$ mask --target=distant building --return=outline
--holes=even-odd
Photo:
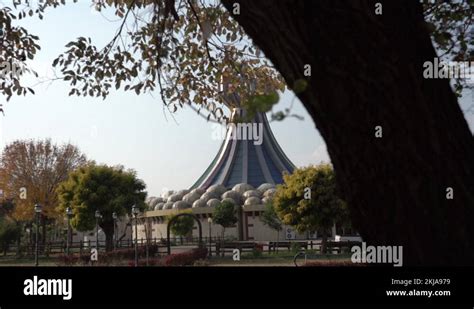
[[[234,227],[226,228],[226,236],[238,240],[269,241],[277,241],[277,232],[264,225],[260,217],[265,208],[266,202],[270,201],[276,190],[274,185],[283,183],[283,173],[292,173],[295,167],[281,149],[271,131],[266,115],[258,112],[248,126],[228,126],[226,136],[216,156],[209,166],[201,176],[190,189],[167,193],[160,197],[152,197],[146,200],[150,209],[139,219],[138,238],[149,238],[166,239],[167,216],[187,210],[198,217],[202,226],[202,237],[209,237],[209,232],[214,237],[220,237],[222,229],[219,225],[213,224],[209,227],[208,218],[212,216],[213,208],[222,201],[228,201],[241,207],[238,217],[239,221]],[[301,234],[297,233],[289,226],[285,226],[279,234],[279,240],[291,240],[316,239],[318,235]],[[332,233],[334,238],[338,231],[340,236],[360,239],[350,231],[345,231],[334,226]],[[234,106],[231,119],[241,119],[246,116],[244,110]],[[253,132],[247,131],[243,138],[242,128],[249,130],[260,130],[260,132]],[[192,236],[198,237],[196,224]]]

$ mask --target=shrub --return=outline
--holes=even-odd
[[[69,256],[64,254],[62,254],[58,256],[59,263],[63,265],[69,266],[76,265],[85,265],[89,264],[90,260],[90,256],[88,255],[82,255],[82,256],[74,254],[70,254]]]
[[[135,256],[135,252],[134,248],[128,248],[124,249],[117,249],[113,251],[105,252],[100,252],[98,258],[98,265],[106,265],[110,264],[114,261],[120,260],[125,261],[130,260],[134,261]],[[63,254],[58,257],[59,263],[63,265],[88,265],[90,262],[90,254],[85,254],[81,256],[72,254],[68,256]],[[151,244],[148,248],[149,257],[153,258],[158,252],[159,245]],[[138,255],[139,259],[146,259],[146,246],[142,246],[138,248]]]
[[[101,254],[101,255],[103,259],[112,260],[133,260],[135,257],[135,249],[133,248],[127,248],[125,249],[118,249],[104,253]],[[150,244],[148,247],[148,253],[149,257],[154,257],[158,252],[158,245],[154,244]],[[139,247],[138,248],[138,255],[139,259],[145,258],[146,256],[146,246],[141,246]]]
[[[255,244],[254,248],[252,250],[252,256],[256,258],[261,257],[263,252],[263,245],[261,244]]]
[[[146,260],[139,260],[138,262],[138,266],[157,266],[163,266],[163,259],[159,258],[155,258],[153,259],[149,259],[148,261],[148,265],[147,264]],[[128,262],[128,266],[133,267],[135,266],[135,261],[133,260],[129,260]]]
[[[205,259],[207,256],[208,251],[207,248],[197,248],[186,252],[174,254],[167,256],[163,259],[163,265],[168,266],[182,266],[193,265],[196,261],[201,259]]]

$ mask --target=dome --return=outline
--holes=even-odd
[[[161,197],[155,197],[148,203],[150,204],[148,204],[151,209],[153,209],[158,203],[165,202],[163,198]]]
[[[268,183],[264,183],[260,185],[257,189],[259,191],[263,194],[263,193],[269,189],[275,188],[275,185],[273,184]]]
[[[179,193],[175,193],[168,197],[167,201],[170,202],[176,202],[182,200],[183,196],[183,195]]]
[[[261,201],[262,201],[262,204],[267,204],[267,203],[271,202],[272,199],[269,197],[263,197]]]
[[[182,189],[184,190],[180,190],[176,193],[181,195],[183,196],[189,193],[191,191],[187,189]]]
[[[260,191],[256,190],[249,190],[247,191],[243,194],[244,199],[245,198],[246,199],[253,196],[254,197],[260,198],[262,195]]]
[[[191,205],[197,200],[201,197],[200,196],[198,193],[194,192],[187,193],[189,194],[184,195],[183,200],[184,201]]]
[[[228,202],[233,204],[234,205],[238,205],[234,199],[228,197],[228,198],[221,199],[223,200],[220,202]]]
[[[217,185],[212,185],[205,191],[208,193],[214,193],[218,195],[219,196],[223,194],[227,189],[222,185],[220,184],[215,184]]]
[[[211,198],[213,199],[208,200],[206,204],[209,207],[214,207],[218,206],[221,202],[217,199],[215,198]]]
[[[206,202],[211,199],[215,198],[216,199],[220,197],[220,196],[217,192],[213,191],[215,192],[206,192],[199,198],[205,200]]]
[[[263,196],[265,197],[269,197],[269,198],[273,197],[276,192],[276,189],[274,188],[270,189],[269,189],[264,192]]]
[[[169,196],[173,195],[175,192],[172,190],[165,190],[167,191],[163,191],[161,195],[161,197],[165,199],[166,200],[167,200]]]
[[[261,200],[259,198],[255,197],[252,196],[252,197],[247,198],[245,201],[244,205],[246,206],[255,205],[259,205],[261,204]]]
[[[163,210],[172,209],[174,203],[172,202],[166,202],[165,204],[164,202],[163,209]]]
[[[192,208],[199,208],[208,206],[206,204],[207,201],[206,201],[202,199],[200,199],[196,200],[192,205]]]
[[[199,195],[200,196],[207,191],[203,190],[205,189],[200,188],[196,188],[192,190],[191,189],[191,193],[194,193]]]
[[[173,204],[172,209],[186,209],[191,207],[191,205],[183,201],[178,201]]]
[[[240,204],[242,201],[242,195],[238,192],[231,190],[222,194],[222,199],[229,198],[233,199],[237,204]]]
[[[245,183],[241,183],[236,185],[232,188],[232,190],[237,192],[241,194],[249,190],[253,190],[254,189],[253,186],[250,185]]]
[[[162,210],[165,204],[164,202],[159,202],[159,204],[158,202],[154,208],[154,210]]]

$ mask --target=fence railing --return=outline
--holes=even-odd
[[[321,250],[321,243],[317,241],[296,240],[292,241],[268,241],[264,242],[258,241],[238,241],[234,239],[227,239],[223,242],[220,237],[203,237],[201,245],[209,249],[211,255],[220,254],[232,253],[234,249],[238,249],[242,252],[247,252],[257,250],[265,251],[269,253],[277,251],[282,248],[290,251],[295,250],[299,246],[300,249]],[[96,248],[100,251],[106,251],[106,241],[102,239],[97,243],[95,239],[75,241],[69,243],[69,253],[89,254],[91,248]],[[40,243],[38,249],[41,256],[46,256],[66,253],[67,249],[66,240],[59,241]],[[160,238],[141,238],[137,240],[137,246],[142,247],[152,245],[158,246],[158,254],[166,254],[166,239]],[[170,240],[171,246],[199,246],[199,239],[196,237],[190,238],[172,237]],[[133,249],[135,244],[135,239],[116,240],[115,245],[115,249]],[[22,255],[30,256],[34,256],[36,248],[35,243],[29,243],[20,245],[20,251]],[[331,253],[341,253],[341,249],[345,244],[345,242],[337,243],[328,242],[328,248]],[[19,252],[16,244],[12,244],[7,249],[0,253],[0,257],[7,255],[15,255]]]

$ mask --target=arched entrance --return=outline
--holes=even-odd
[[[172,225],[179,217],[186,216],[192,217],[198,224],[199,235],[199,239],[198,243],[200,248],[202,244],[202,226],[200,221],[198,217],[193,214],[187,213],[180,213],[182,214],[178,214],[175,216],[168,222],[167,227],[167,254],[170,255],[171,253],[170,231]]]

